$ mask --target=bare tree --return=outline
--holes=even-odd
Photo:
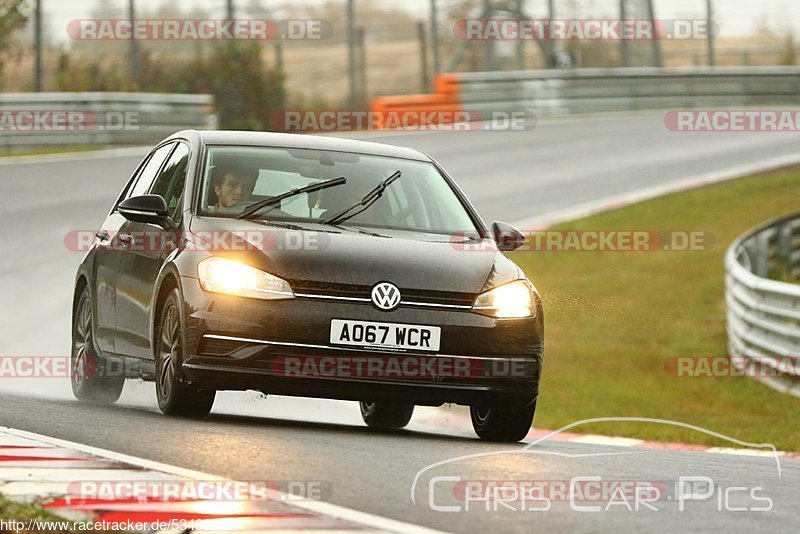
[[[26,22],[28,17],[26,11],[28,7],[26,0],[0,0],[0,55],[9,47],[13,40],[13,35],[16,30],[21,28]],[[2,57],[0,57],[0,76],[2,73],[2,65],[3,67]]]

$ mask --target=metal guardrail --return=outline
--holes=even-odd
[[[729,354],[734,365],[777,390],[800,397],[800,285],[766,278],[776,269],[783,268],[793,277],[800,273],[800,213],[771,221],[737,238],[729,248],[725,256],[727,323]]]
[[[585,113],[707,107],[714,106],[737,107],[772,105],[800,105],[800,67],[772,67],[718,68],[667,69],[645,68],[512,71],[464,73],[456,74],[462,109],[489,115],[493,112],[511,112],[527,110],[541,116]]]
[[[81,93],[10,93],[0,94],[0,149],[21,148],[40,146],[97,144],[128,145],[151,144],[181,129],[216,129],[217,119],[214,108],[214,100],[212,95],[102,92]]]

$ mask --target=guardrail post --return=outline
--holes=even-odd
[[[755,275],[766,279],[769,275],[770,266],[769,249],[770,239],[772,236],[766,233],[761,233],[756,236],[755,243],[755,250],[754,273]]]
[[[783,245],[782,252],[785,256],[789,269],[790,274],[794,276],[798,276],[798,270],[800,270],[800,220],[796,220],[787,223],[784,227],[784,237],[785,242]]]
[[[779,261],[788,261],[791,254],[791,245],[792,227],[788,224],[782,224],[778,230],[778,253]]]

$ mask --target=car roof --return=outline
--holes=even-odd
[[[302,148],[343,152],[349,152],[370,155],[392,157],[422,161],[431,161],[430,157],[419,151],[409,148],[372,142],[315,135],[266,132],[217,130],[185,130],[174,134],[169,138],[197,138],[202,144],[214,145],[267,146],[271,147]]]

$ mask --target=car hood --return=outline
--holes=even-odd
[[[476,294],[484,290],[522,276],[518,267],[499,252],[490,239],[472,243],[468,247],[444,235],[418,234],[315,224],[298,225],[206,217],[193,217],[190,228],[191,233],[209,243],[222,234],[222,246],[215,247],[212,254],[232,257],[291,281],[310,281],[321,284],[371,286],[382,281],[389,281],[401,288]]]

